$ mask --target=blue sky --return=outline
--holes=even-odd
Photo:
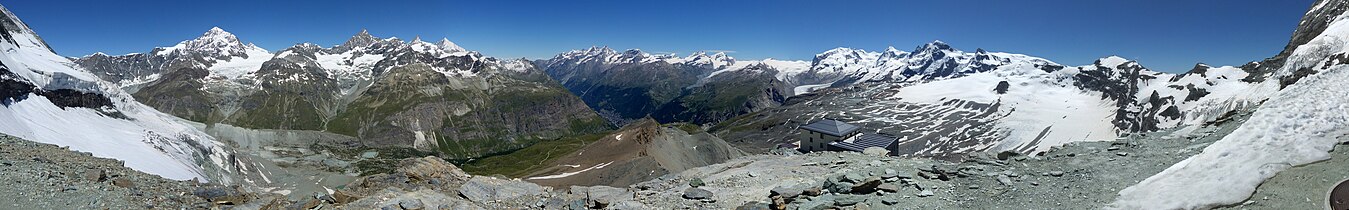
[[[649,52],[671,52],[683,55],[696,51],[726,51],[740,59],[783,59],[808,60],[818,53],[839,46],[877,51],[891,45],[904,51],[937,39],[969,52],[976,48],[1044,57],[1068,65],[1088,64],[1098,58],[1113,55],[1134,59],[1155,70],[1173,72],[1187,70],[1198,62],[1219,65],[1238,65],[1272,56],[1281,50],[1312,0],[1130,0],[1126,1],[1040,0],[1013,1],[1001,0],[887,1],[751,0],[629,1],[588,0],[546,1],[477,0],[471,1],[245,1],[100,1],[84,0],[60,1],[0,0],[3,4],[33,28],[62,55],[79,56],[99,52],[114,54],[142,52],[195,37],[215,25],[234,33],[241,39],[274,51],[305,41],[326,46],[339,44],[363,28],[380,37],[395,36],[409,40],[416,35],[431,41],[446,37],[464,47],[497,57],[547,58],[564,51],[602,45],[618,49],[639,48]]]

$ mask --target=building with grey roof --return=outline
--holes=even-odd
[[[877,133],[860,133],[861,127],[835,120],[829,119],[824,119],[807,124],[799,127],[801,131],[798,137],[800,141],[797,149],[803,152],[826,151],[854,151],[859,152],[871,147],[876,147],[886,149],[890,155],[897,155],[896,152],[898,150],[897,137],[889,135]]]

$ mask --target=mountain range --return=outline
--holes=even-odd
[[[879,185],[882,181],[828,166],[853,164],[847,155],[799,154],[792,149],[803,125],[826,118],[856,124],[861,132],[894,135],[901,160],[939,159],[980,165],[945,171],[934,164],[916,173],[927,181],[974,177],[996,177],[999,191],[1014,186],[1011,177],[1061,177],[1045,168],[1017,169],[1014,163],[1078,156],[1058,153],[1068,147],[1084,156],[1145,147],[1133,143],[1186,144],[1180,151],[1134,151],[1143,154],[1188,155],[1173,162],[1144,159],[1113,162],[1132,153],[1105,154],[1111,164],[1171,166],[1125,187],[1107,208],[1137,209],[1210,208],[1252,201],[1251,195],[1268,179],[1287,169],[1328,160],[1337,145],[1349,141],[1349,108],[1343,81],[1349,77],[1349,21],[1344,20],[1349,0],[1320,0],[1307,12],[1284,49],[1272,57],[1238,66],[1212,66],[1200,63],[1182,74],[1159,72],[1119,56],[1106,56],[1087,65],[1071,66],[1028,55],[976,49],[969,53],[937,40],[904,52],[891,46],[880,52],[838,47],[817,54],[812,61],[738,60],[723,53],[652,54],[635,49],[619,51],[603,46],[565,52],[548,59],[499,59],[463,48],[445,38],[437,42],[376,37],[363,30],[339,45],[325,47],[306,42],[273,52],[245,42],[221,28],[211,28],[199,37],[143,53],[62,57],[11,12],[0,6],[0,133],[124,161],[127,167],[172,179],[254,187],[270,193],[291,193],[273,186],[274,167],[331,172],[339,179],[367,175],[361,182],[413,183],[420,172],[396,171],[380,159],[427,153],[465,165],[490,157],[526,157],[502,162],[532,164],[521,178],[549,186],[616,185],[618,191],[659,193],[640,183],[688,182],[674,187],[703,207],[735,207],[690,197],[687,192],[710,183],[737,199],[764,195],[770,190],[738,185],[768,183],[739,167],[791,160],[790,167],[806,167],[821,174],[832,171],[824,184],[838,190],[842,179]],[[1008,167],[1006,171],[974,175],[979,167]],[[871,166],[894,165],[895,159],[872,157]],[[1109,148],[1074,147],[1098,141],[1112,141]],[[693,182],[688,176],[745,182]],[[943,193],[965,190],[965,185],[946,184]],[[340,194],[321,183],[310,191]],[[901,180],[895,172],[885,172],[887,183]],[[815,196],[869,196],[819,192]],[[914,184],[922,198],[935,194]],[[343,142],[340,148],[326,147],[328,142]],[[1045,173],[1021,175],[1012,169]],[[576,143],[566,147],[544,142]]]
[[[431,43],[416,39],[407,42],[397,38],[377,38],[363,30],[342,44],[326,48],[305,42],[274,53],[241,41],[234,35],[219,28],[212,28],[199,37],[170,47],[158,47],[149,52],[112,56],[99,53],[75,59],[75,63],[101,78],[116,84],[150,106],[188,120],[211,124],[217,123],[256,129],[317,130],[358,137],[363,146],[380,147],[397,146],[439,151],[456,158],[472,158],[522,147],[536,141],[611,129],[596,114],[528,61],[496,59],[466,50],[447,40]]]

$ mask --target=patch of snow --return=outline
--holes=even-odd
[[[273,55],[265,49],[259,48],[250,48],[246,50],[247,58],[237,56],[228,58],[229,60],[219,61],[207,69],[213,77],[217,76],[232,80],[248,74],[252,74],[260,69],[263,63],[271,59]]]
[[[799,95],[811,92],[820,89],[826,88],[830,86],[832,84],[816,84],[812,85],[803,85],[794,87],[794,95]]]
[[[574,175],[588,171],[596,169],[600,169],[605,167],[613,163],[613,161],[609,161],[611,162],[596,165],[585,169],[573,172],[567,172],[555,175],[532,177],[527,178],[527,180],[553,179],[562,178],[568,177]]]

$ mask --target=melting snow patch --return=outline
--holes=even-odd
[[[584,172],[595,169],[599,169],[607,166],[613,163],[613,161],[609,161],[611,162],[596,165],[579,171],[573,172],[568,172],[555,175],[543,176],[526,178],[529,180],[550,179],[554,179],[567,177]]]

